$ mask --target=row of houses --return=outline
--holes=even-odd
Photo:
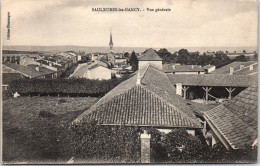
[[[8,88],[9,83],[13,80],[14,80],[22,78],[35,78],[46,79],[50,78],[52,79],[59,78],[65,71],[78,62],[78,56],[76,53],[72,52],[63,52],[65,53],[54,54],[56,55],[30,54],[16,54],[16,57],[19,57],[19,61],[3,61],[2,67],[3,83],[2,85],[3,89],[7,90]],[[9,54],[7,54],[2,57],[8,57]],[[14,77],[15,74],[18,77]]]

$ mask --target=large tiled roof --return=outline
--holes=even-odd
[[[233,149],[242,149],[253,144],[253,143],[257,137],[257,104],[258,98],[257,93],[258,89],[255,85],[254,87],[250,87],[243,91],[238,95],[234,98],[227,102],[216,107],[209,111],[204,112],[205,119],[209,122],[213,124],[215,128],[215,132],[219,132],[225,139]]]
[[[86,121],[96,120],[99,124],[118,125],[124,125],[145,126],[170,127],[201,128],[201,125],[189,106],[185,102],[180,96],[175,95],[175,89],[169,80],[166,74],[162,72],[150,65],[139,70],[141,81],[140,85],[136,85],[138,74],[123,82],[108,93],[88,110],[87,110],[74,121],[74,123],[79,123]]]
[[[176,83],[182,83],[182,85],[193,86],[222,86],[241,87],[249,87],[253,85],[257,84],[257,79],[255,76],[245,75],[235,75],[215,74],[191,74],[187,75],[171,74],[167,74],[169,78],[174,85],[176,85]]]
[[[195,65],[175,65],[175,67],[174,69],[172,64],[163,64],[163,71],[168,73],[169,71],[169,73],[176,72],[201,72],[205,71],[202,67]]]
[[[54,73],[54,71],[41,67],[40,66],[40,71],[37,71],[36,68],[37,65],[33,65],[25,66],[13,63],[6,63],[2,65],[10,68],[20,73],[21,73],[27,77],[34,78],[50,74]]]
[[[234,70],[234,72],[240,69],[240,65],[244,65],[244,67],[246,67],[252,64],[258,63],[256,61],[240,62],[236,61],[236,62],[231,63],[215,70],[211,73],[214,74],[229,74],[230,72],[230,67],[232,66]]]
[[[151,48],[147,50],[137,59],[140,61],[162,61],[163,59]]]

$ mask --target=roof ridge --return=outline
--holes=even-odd
[[[170,106],[172,107],[180,113],[185,115],[184,116],[188,118],[192,121],[193,121],[194,124],[197,124],[194,119],[191,119],[193,118],[186,113],[182,111],[167,100],[163,98],[155,92],[150,90],[144,86],[142,85],[139,86],[145,89],[149,92],[155,95],[156,95],[156,97],[160,99],[166,103]]]
[[[228,110],[228,112],[232,114],[233,116],[231,117],[236,117],[240,120],[249,128],[254,131],[255,131],[255,129],[239,117],[231,111],[229,111],[229,110],[225,105],[221,104],[215,107],[210,110],[203,113],[214,125],[214,127],[215,125],[217,129],[222,135],[229,143],[232,147],[232,148],[236,149],[235,147],[226,136],[226,134],[225,134],[220,130],[219,130],[214,122],[212,122],[212,119],[207,115],[208,111],[209,113],[210,111],[222,106],[223,107]]]
[[[140,77],[140,81],[142,82],[142,80],[146,73],[151,64],[148,64],[144,66],[146,67],[143,73]],[[140,72],[139,69],[138,72]]]

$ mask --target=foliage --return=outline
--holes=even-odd
[[[201,156],[202,149],[203,147],[199,138],[188,134],[185,129],[174,129],[173,131],[167,134],[162,142],[163,146],[165,147],[167,155],[167,160],[171,162],[190,162],[195,161],[200,159],[202,155]]]
[[[227,56],[227,53],[229,52],[225,52],[225,53],[221,51],[214,52],[214,55],[209,55],[206,53],[202,53],[204,54],[200,55],[199,52],[190,52],[186,49],[181,49],[176,53],[171,54],[167,49],[163,48],[157,51],[157,52],[159,56],[163,59],[163,63],[179,63],[183,65],[201,65],[203,66],[211,64],[211,65],[215,65],[217,69],[218,68],[224,66],[234,61],[248,61],[248,58],[244,56],[239,56],[232,60]]]
[[[171,54],[167,49],[164,48],[159,50],[158,49],[157,54],[163,59],[163,63],[172,63],[176,62],[176,55],[175,54]]]
[[[72,145],[74,150],[73,154],[75,154],[75,158],[79,160],[83,160],[116,162],[139,162],[140,160],[140,129],[137,127],[115,126],[105,126],[97,125],[95,121],[90,123],[84,123],[80,125],[72,125],[71,129],[72,137],[74,144]]]
[[[240,55],[236,57],[232,60],[235,61],[245,62],[248,61],[248,58],[244,55]]]
[[[17,92],[21,94],[32,94],[30,95],[36,94],[34,95],[43,94],[72,94],[70,95],[77,94],[94,95],[103,95],[109,91],[123,81],[129,78],[127,75],[122,78],[118,79],[104,80],[93,80],[81,78],[65,79],[22,79],[11,82],[9,86],[12,93]]]
[[[136,55],[134,51],[131,53],[131,56],[129,62],[132,67],[133,72],[134,71],[138,70],[138,60]]]

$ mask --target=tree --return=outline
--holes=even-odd
[[[213,65],[217,66],[215,67],[218,68],[224,66],[227,64],[229,64],[231,61],[229,57],[225,53],[221,51],[217,51],[215,54],[215,58],[213,60]]]
[[[248,61],[248,58],[244,55],[240,55],[236,57],[232,60],[235,61],[245,62]]]
[[[177,63],[183,64],[187,64],[189,53],[187,49],[182,49],[178,51]]]
[[[199,160],[202,155],[203,151],[203,146],[199,138],[195,136],[193,136],[187,133],[185,129],[181,128],[179,129],[175,129],[171,132],[167,134],[166,135],[163,141],[164,146],[168,157],[168,161],[175,162],[184,162],[195,161]]]
[[[16,58],[17,57],[13,56],[11,58],[11,63],[15,63],[16,62]]]
[[[159,56],[163,59],[163,63],[168,63],[166,62],[171,63],[173,59],[172,56],[172,55],[167,49],[163,48],[159,50],[157,51],[159,52],[157,52]]]
[[[134,51],[131,53],[131,54],[130,60],[129,60],[131,67],[132,65],[132,70],[134,71],[138,70],[138,60]]]

